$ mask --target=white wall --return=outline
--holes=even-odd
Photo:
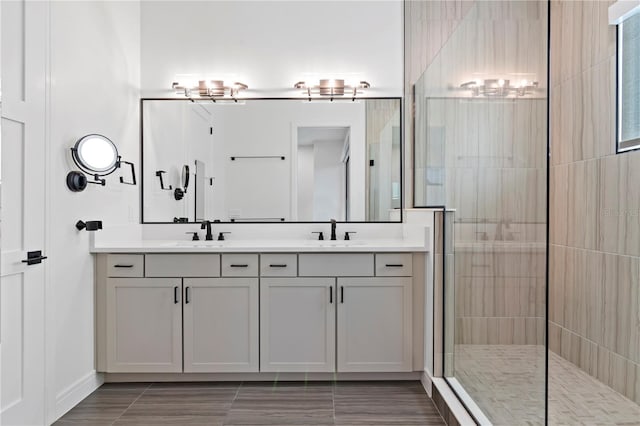
[[[402,0],[384,1],[194,1],[142,1],[142,87],[144,95],[169,95],[171,82],[179,75],[190,75],[244,82],[252,89],[247,96],[291,96],[300,93],[291,89],[294,83],[300,80],[343,77],[368,80],[371,84],[370,96],[402,96],[403,74],[403,57]]]
[[[77,220],[103,220],[105,224],[137,222],[139,217],[138,186],[121,185],[118,181],[119,171],[108,177],[106,188],[91,184],[83,193],[72,193],[65,185],[65,174],[73,169],[69,149],[80,136],[93,132],[104,134],[115,142],[123,158],[139,166],[138,134],[139,112],[139,30],[140,6],[138,2],[71,2],[51,1],[50,36],[50,101],[48,106],[50,155],[48,172],[50,211],[47,251],[50,271],[47,293],[48,370],[53,383],[49,398],[49,421],[54,419],[87,395],[96,382],[94,367],[94,306],[93,291],[94,271],[93,260],[89,252],[89,232],[77,232],[74,225]]]
[[[345,188],[346,182],[345,163],[341,162],[344,144],[344,140],[336,141],[319,141],[314,143],[314,164],[313,171],[314,175],[313,200],[313,221],[326,221],[333,219],[340,221],[346,220],[345,201]]]

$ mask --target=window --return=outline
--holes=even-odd
[[[618,60],[617,115],[617,153],[640,148],[640,13],[635,13],[618,24]]]

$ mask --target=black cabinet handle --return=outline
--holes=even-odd
[[[189,304],[190,302],[190,288],[188,285],[185,289],[185,304]]]
[[[401,264],[386,264],[386,267],[402,267],[405,265]]]
[[[235,268],[244,268],[248,267],[248,264],[231,264],[230,267]]]
[[[332,286],[328,289],[330,289],[330,294],[329,303],[332,304],[333,302],[333,286]]]
[[[269,266],[272,268],[286,268],[287,266],[287,264],[270,264]]]
[[[174,304],[178,304],[179,302],[179,288],[180,287],[176,286],[174,288]]]
[[[133,268],[134,265],[132,264],[118,264],[114,265],[114,268]]]
[[[344,303],[344,287],[342,286],[340,286],[340,288],[341,296],[340,294],[341,299],[340,303]]]

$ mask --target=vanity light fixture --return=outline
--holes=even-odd
[[[513,94],[517,97],[522,97],[528,94],[530,94],[538,88],[538,82],[524,79],[519,82],[514,84],[508,79],[494,79],[477,80],[466,82],[460,85],[461,88],[470,91],[473,97],[483,96],[488,97],[507,97],[511,94]]]
[[[335,96],[343,96],[346,94],[350,95],[354,102],[358,94],[362,94],[364,89],[370,88],[370,84],[365,81],[361,81],[356,85],[346,85],[344,79],[320,79],[318,85],[311,85],[304,81],[297,82],[294,86],[295,89],[304,89],[303,93],[307,95],[309,101],[311,101],[313,95],[318,95],[321,97],[329,97],[332,102]]]
[[[186,84],[182,84],[179,82],[172,82],[172,89],[176,91],[176,94],[181,94],[188,98],[193,97],[195,92],[199,97],[210,98],[214,103],[218,97],[218,99],[228,97],[237,102],[236,97],[240,91],[249,89],[246,84],[239,82],[235,82],[231,85],[225,85],[224,81],[220,80],[199,80],[197,85]]]

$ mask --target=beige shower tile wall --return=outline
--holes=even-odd
[[[532,250],[516,252],[484,251],[471,252],[457,251],[455,257],[456,344],[544,344],[545,278],[545,254],[543,250]]]
[[[416,194],[417,203],[439,204],[443,203],[455,210],[455,241],[480,245],[487,241],[544,242],[546,234],[546,129],[547,103],[545,99],[521,99],[507,102],[463,99],[453,88],[483,72],[492,75],[520,73],[534,76],[546,88],[546,46],[540,42],[540,35],[546,35],[546,1],[492,1],[472,2],[450,1],[405,1],[405,76],[408,90],[416,84],[416,99],[410,89],[407,93],[407,141],[413,141],[413,113],[420,118],[415,121],[417,167],[415,171],[416,182],[429,182],[423,191]],[[508,252],[502,250],[474,253],[456,249],[453,259],[455,272],[447,277],[445,321],[454,327],[455,343],[509,344],[542,344],[544,340],[545,276],[544,251]],[[451,353],[452,342],[446,342],[445,356]],[[438,175],[438,168],[447,172]]]
[[[607,11],[610,1],[555,1],[551,4],[551,117],[550,226],[549,339],[550,349],[624,395],[640,404],[640,192],[637,185],[640,180],[640,151],[615,155],[615,27],[608,26]]]
[[[432,62],[474,4],[476,0],[404,0],[405,64],[405,112],[404,116],[405,154],[405,205],[409,207],[413,206],[414,168],[413,136],[414,130],[413,104],[414,100],[412,90],[415,84]],[[424,169],[415,171],[416,178],[424,177]]]

